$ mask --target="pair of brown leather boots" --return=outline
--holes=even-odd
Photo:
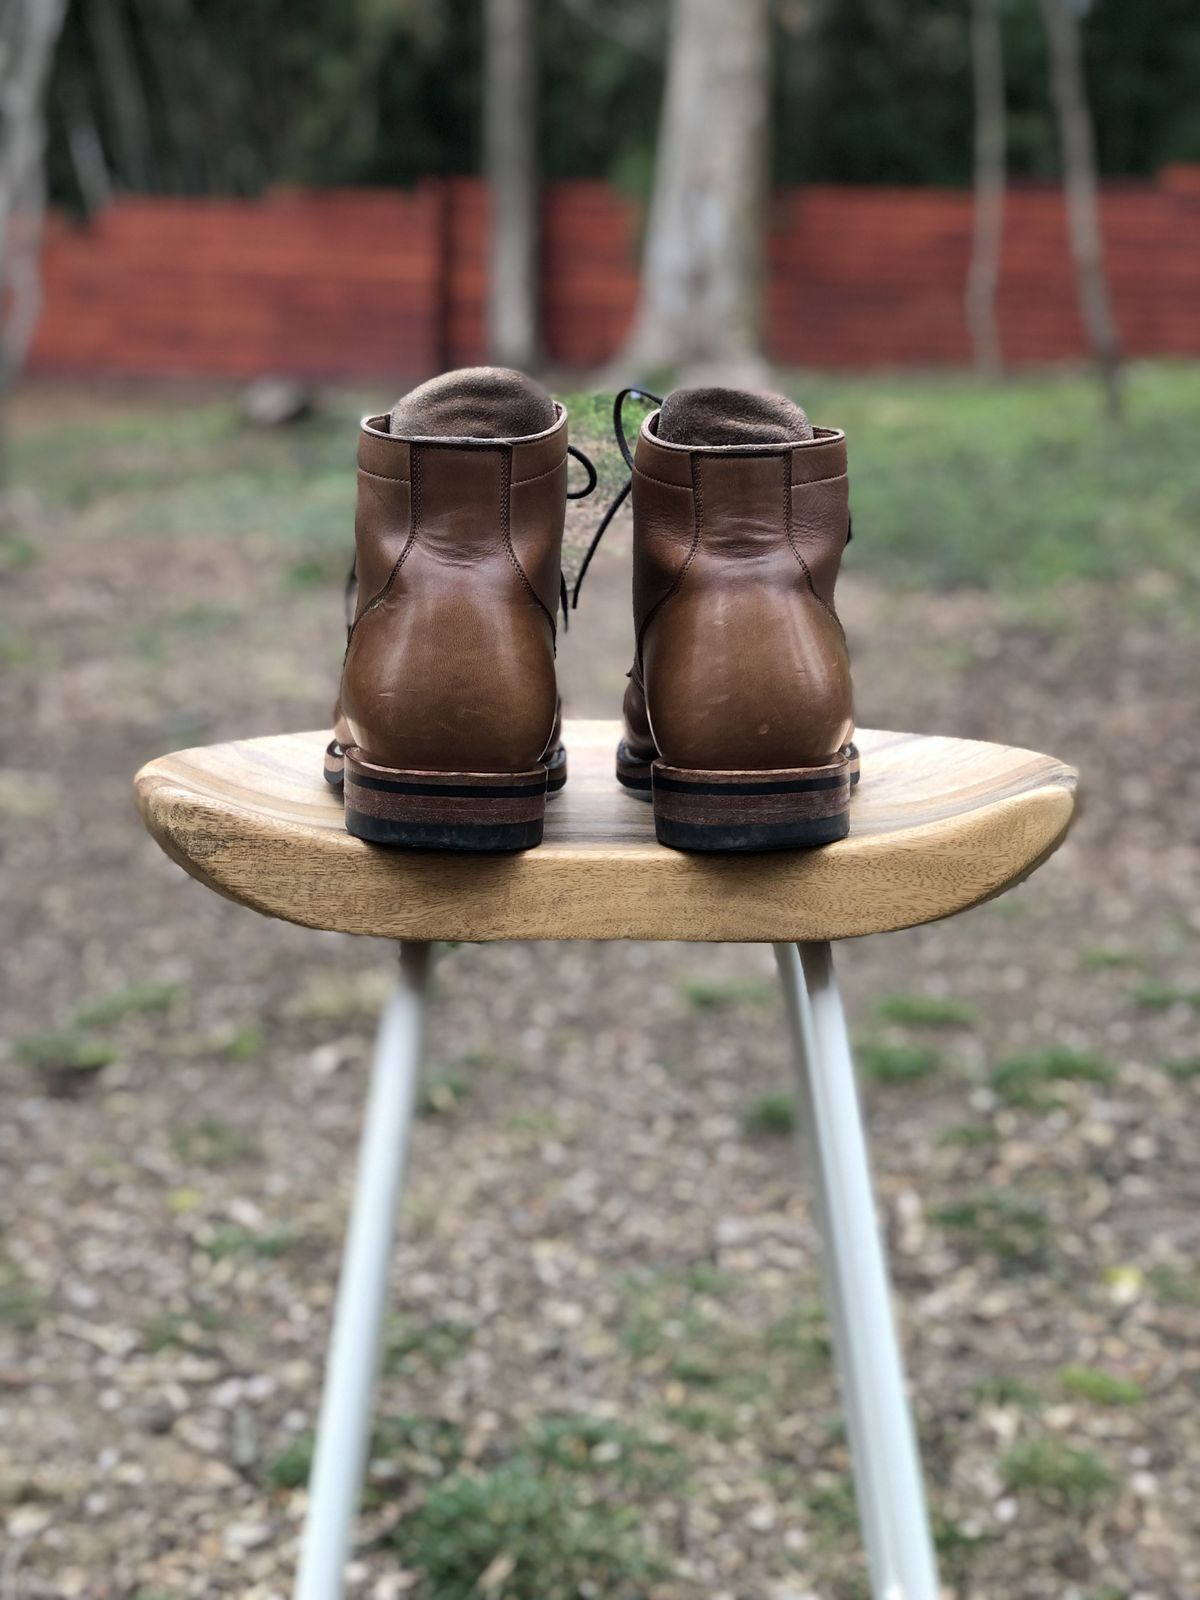
[[[558,614],[569,451],[591,465],[568,445],[568,413],[539,386],[513,370],[482,368],[447,374],[415,389],[386,414],[364,420],[359,438],[355,565],[348,644],[326,778],[344,792],[346,827],[356,837],[382,845],[473,851],[521,850],[540,843],[547,800],[567,779],[554,661]],[[659,841],[686,851],[752,851],[820,845],[844,837],[857,769],[848,650],[834,604],[834,584],[849,531],[845,438],[840,430],[814,428],[800,409],[781,396],[713,388],[676,390],[644,419],[631,454],[616,406],[617,435],[633,473],[635,649],[615,776],[631,793],[652,802]]]

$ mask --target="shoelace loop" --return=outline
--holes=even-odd
[[[567,490],[566,495],[567,500],[578,500],[590,496],[597,487],[598,479],[597,471],[589,456],[578,447],[568,444],[566,452],[583,466],[588,476],[588,481],[584,487],[575,491]],[[562,612],[564,632],[568,631],[570,607],[567,585],[560,567],[560,604]]]
[[[598,476],[595,466],[585,452],[573,445],[568,444],[566,452],[583,466],[588,475],[588,481],[585,487],[574,491],[568,490],[565,497],[569,500],[583,499],[590,496],[597,486]]]
[[[634,458],[623,423],[623,408],[630,399],[648,402],[652,405],[662,405],[661,397],[640,386],[632,386],[623,389],[616,395],[613,408],[613,430],[621,454],[630,471],[630,477],[606,509],[586,552],[572,592],[571,609],[577,608],[584,578],[605,532],[631,492]]]

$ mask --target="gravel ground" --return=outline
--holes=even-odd
[[[129,787],[134,768],[166,747],[324,722],[340,653],[337,593],[285,586],[270,538],[160,544],[122,528],[112,500],[67,522],[30,522],[41,557],[4,575],[0,888],[7,1051],[0,1080],[0,1600],[167,1600],[288,1593],[374,1015],[392,980],[387,946],[268,923],[207,893],[170,864],[139,829]],[[1193,1600],[1200,1592],[1200,1182],[1194,1157],[1198,1084],[1197,626],[1153,585],[1079,588],[1020,605],[981,593],[893,595],[850,575],[844,594],[862,720],[1049,748],[1083,770],[1084,816],[1061,852],[1022,889],[947,924],[843,946],[839,958],[873,1127],[875,1161],[948,1593],[964,1600]],[[373,1600],[651,1595],[656,1600],[849,1600],[866,1595],[803,1177],[789,1134],[782,1015],[764,948],[615,945],[459,946],[439,960],[423,1106],[394,1272],[394,1317],[351,1593]],[[571,713],[615,715],[627,660],[628,525],[614,526],[563,652]]]

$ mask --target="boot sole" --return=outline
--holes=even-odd
[[[849,831],[849,801],[860,774],[859,754],[853,743],[845,746],[832,763],[812,767],[751,771],[721,771],[675,768],[657,759],[652,762],[638,761],[622,742],[617,755],[617,780],[634,795],[653,803],[657,838],[661,844],[680,850],[704,852],[755,852],[821,846],[845,837]]]
[[[365,842],[393,847],[486,853],[525,850],[542,842],[546,799],[566,784],[566,752],[561,746],[545,763],[522,773],[451,772],[390,769],[365,761],[354,748],[343,749],[334,742],[328,747],[325,759],[325,780],[344,797],[346,831]]]

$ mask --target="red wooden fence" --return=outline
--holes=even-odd
[[[82,374],[249,376],[267,371],[316,376],[417,376],[484,357],[486,194],[477,179],[429,180],[411,191],[280,191],[258,201],[124,197],[87,228],[52,218],[44,254],[46,306],[30,362],[35,371]],[[970,357],[962,307],[972,200],[960,191],[809,186],[775,196],[769,250],[765,344],[778,362],[829,368],[963,363]],[[1178,167],[1155,183],[1110,186],[1101,205],[1108,266],[1124,346],[1131,354],[1200,355],[1200,168]],[[578,181],[550,186],[544,202],[541,289],[545,343],[552,360],[567,366],[594,367],[615,353],[631,318],[637,284],[639,210],[604,184]],[[1021,187],[1008,196],[999,308],[1005,357],[1020,364],[1084,354],[1061,196],[1054,188]]]

